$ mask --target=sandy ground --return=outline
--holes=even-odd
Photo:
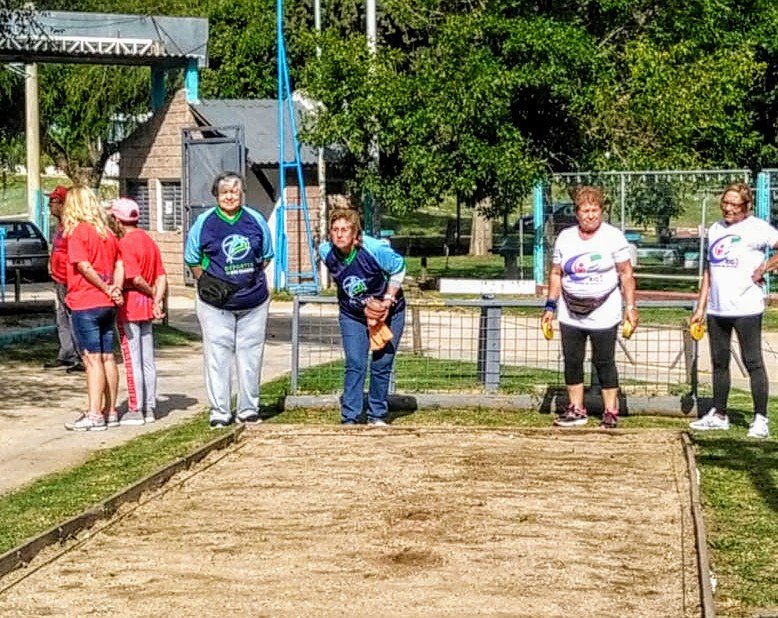
[[[197,468],[175,477],[169,484],[68,544],[44,551],[31,566],[0,579],[0,614],[4,616],[306,616],[310,615],[373,616],[505,615],[516,616],[699,616],[700,608],[687,470],[679,436],[665,432],[518,431],[446,429],[284,427],[267,425],[253,428],[236,447],[213,454]]]

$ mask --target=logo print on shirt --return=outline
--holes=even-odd
[[[226,258],[226,263],[229,264],[241,260],[247,256],[251,248],[250,243],[248,238],[242,235],[236,234],[232,234],[224,238],[221,245],[222,250]]]
[[[583,281],[590,277],[592,274],[600,272],[602,264],[602,256],[600,253],[592,252],[590,253],[585,253],[573,256],[564,264],[563,271],[572,281]]]
[[[352,275],[346,278],[343,282],[343,288],[344,290],[350,298],[357,298],[365,293],[367,289],[365,281],[360,277]]]
[[[712,243],[709,249],[709,261],[711,265],[733,267],[738,265],[738,259],[733,255],[742,238],[738,235],[730,234],[724,236]]]

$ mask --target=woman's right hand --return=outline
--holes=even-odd
[[[696,309],[690,318],[689,324],[699,323],[703,323],[705,317],[705,313],[704,309]]]
[[[554,312],[553,311],[545,310],[541,318],[541,325],[547,323],[553,323]]]

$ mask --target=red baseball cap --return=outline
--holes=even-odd
[[[49,200],[55,199],[60,201],[64,203],[69,189],[62,185],[58,185],[51,192],[47,194]]]

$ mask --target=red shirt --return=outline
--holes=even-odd
[[[119,244],[125,272],[124,291],[124,305],[119,308],[119,319],[125,321],[145,321],[153,319],[153,298],[133,288],[132,280],[139,274],[152,288],[159,276],[166,275],[159,248],[152,238],[143,230],[135,228],[120,239]]]
[[[62,284],[67,284],[68,257],[67,259],[68,243],[67,239],[63,234],[63,229],[60,224],[57,228],[52,241],[52,252],[50,258],[50,270],[52,279],[57,283]]]
[[[80,222],[67,239],[68,245],[68,262],[66,303],[71,310],[80,310],[104,307],[111,307],[115,305],[107,294],[90,283],[78,270],[76,266],[81,262],[89,262],[104,282],[109,285],[113,283],[113,273],[117,259],[121,259],[118,242],[113,233],[108,230],[105,239],[99,236],[94,226],[84,222]]]

